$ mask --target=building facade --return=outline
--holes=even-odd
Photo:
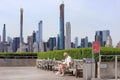
[[[75,48],[79,47],[78,46],[78,37],[75,37]]]
[[[60,37],[58,33],[57,38],[57,48],[59,51],[60,47],[59,49],[60,45]]]
[[[50,37],[48,41],[48,46],[49,50],[53,50],[56,49],[56,37]]]
[[[6,42],[6,25],[4,23],[3,28],[3,43]]]
[[[111,36],[108,36],[107,38],[105,47],[113,47],[112,44],[112,40]]]
[[[64,49],[65,45],[64,32],[64,4],[61,4],[60,7],[60,35],[58,36],[60,36],[59,49]]]
[[[89,46],[88,41],[88,37],[84,37],[86,38],[82,38],[81,41],[81,47],[84,48]]]
[[[36,41],[39,45],[39,31],[36,31]]]
[[[13,38],[13,52],[17,52],[18,47],[19,49],[20,43],[20,37],[17,37]]]
[[[38,24],[38,39],[40,45],[42,42],[42,31],[43,21],[41,20]]]
[[[23,8],[20,8],[20,43],[23,44]]]
[[[101,46],[105,46],[106,42],[108,36],[110,36],[110,31],[108,30],[105,30],[101,31],[96,31],[95,37],[95,41],[100,41]]]
[[[32,35],[33,39],[33,43],[36,42],[36,34],[34,30]]]
[[[33,36],[28,36],[27,40],[28,44],[28,50],[29,52],[33,52]]]
[[[70,22],[66,22],[66,30],[65,43],[65,49],[70,49],[71,47],[71,26]]]
[[[108,38],[109,35],[110,37],[110,31],[108,30],[103,30],[102,33],[103,33],[102,40],[102,45],[105,46],[107,38]]]
[[[7,52],[7,48],[6,35],[6,25],[4,23],[3,28],[3,39],[2,44],[3,42],[3,48],[2,52]]]

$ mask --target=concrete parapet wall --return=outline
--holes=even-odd
[[[0,59],[0,67],[13,67],[11,66],[16,67],[29,66],[36,66],[36,59]]]
[[[99,68],[100,66],[100,78],[103,79],[115,79],[115,62],[101,62]],[[118,62],[117,67],[117,73],[119,80],[120,78],[120,62]]]

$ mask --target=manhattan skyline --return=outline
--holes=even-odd
[[[89,1],[90,0],[67,0],[63,0],[65,5],[65,16],[65,23],[69,21],[71,24],[71,41],[75,41],[74,40],[76,36],[79,37],[79,42],[80,40],[80,39],[86,36],[88,36],[89,41],[94,41],[95,31],[102,30],[110,30],[111,35],[113,42],[114,47],[120,40],[119,33],[119,29],[120,23],[118,22],[120,19],[120,1],[116,0],[101,0],[97,1],[93,0]],[[24,18],[23,37],[25,38],[24,40],[26,43],[26,39],[28,35],[31,35],[34,30],[36,31],[38,27],[38,22],[41,20],[43,20],[43,40],[46,41],[47,41],[49,37],[57,36],[58,33],[59,35],[59,6],[62,2],[63,1],[59,0],[53,2],[52,0],[46,1],[48,0],[41,1],[43,0],[31,0],[27,1],[21,0],[15,1],[17,0],[1,0],[0,5],[1,8],[0,9],[1,14],[0,15],[0,34],[2,37],[2,32],[3,24],[6,24],[6,36],[14,37],[19,36],[19,26],[20,26],[19,22],[19,18],[20,12],[19,14],[19,9],[22,8],[24,9]]]

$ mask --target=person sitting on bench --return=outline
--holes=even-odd
[[[56,75],[61,74],[61,76],[64,76],[66,68],[67,69],[69,69],[72,63],[72,58],[68,55],[67,51],[66,53],[65,51],[63,56],[65,57],[65,61],[59,65],[59,70],[56,74]]]

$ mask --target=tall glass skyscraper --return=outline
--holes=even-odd
[[[110,31],[108,30],[103,30],[102,33],[103,33],[102,40],[103,41],[102,44],[103,45],[105,46],[106,42],[108,36],[110,36]]]
[[[39,37],[38,35],[39,43],[40,45],[42,41],[42,27],[43,23],[42,25],[43,21],[41,20],[38,24],[38,33]]]
[[[36,42],[36,34],[34,30],[32,35],[33,37],[33,43]]]
[[[56,37],[50,37],[48,41],[48,46],[49,50],[54,50],[56,47]]]
[[[64,34],[64,6],[63,2],[60,6],[60,36],[59,34],[60,38],[60,41],[59,44],[60,42],[59,47],[60,49],[64,49],[65,45]]]
[[[75,48],[79,47],[78,46],[78,37],[75,37]]]
[[[20,45],[19,42],[20,44],[20,37],[15,37],[13,40],[13,52],[16,52]]]
[[[105,46],[106,42],[108,36],[110,36],[110,31],[108,30],[104,30],[102,31],[96,31],[95,37],[95,41],[100,41],[101,45],[101,46]]]
[[[39,31],[36,31],[36,41],[38,45],[39,43]]]
[[[95,36],[95,41],[99,41],[102,47],[102,35],[103,37],[102,31],[96,31]]]

